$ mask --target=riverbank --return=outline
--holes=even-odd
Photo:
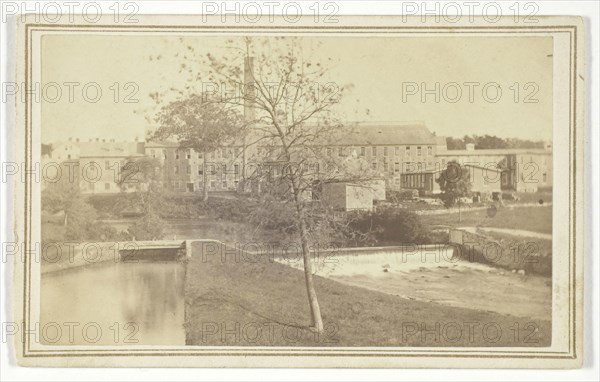
[[[185,288],[185,325],[187,345],[212,346],[224,345],[235,346],[492,346],[549,346],[551,339],[551,321],[484,311],[404,298],[315,276],[315,283],[325,327],[325,332],[318,335],[309,330],[309,313],[303,272],[264,256],[250,259],[231,254],[225,257],[202,253],[201,243],[195,243],[192,248],[193,254],[187,265]],[[461,292],[448,290],[451,294]]]

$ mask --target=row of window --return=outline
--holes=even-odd
[[[231,148],[219,150],[208,154],[208,159],[239,157],[242,148],[236,147],[232,149]],[[384,156],[389,156],[393,150],[395,156],[399,156],[402,155],[402,150],[400,146],[382,146]],[[181,150],[176,150],[172,155],[175,160],[184,158],[187,159],[192,159],[192,150],[185,150],[182,157]],[[258,152],[259,157],[263,155],[268,156],[272,155],[272,150],[260,148],[259,147]],[[380,147],[376,146],[371,146],[369,151],[370,151],[371,156],[377,156]],[[423,156],[424,147],[420,146],[416,146],[416,156]],[[339,147],[337,150],[339,156],[345,156],[347,155],[345,147]],[[367,156],[367,146],[362,146],[359,151],[360,156]],[[405,155],[409,156],[412,154],[412,150],[411,146],[405,146],[404,151]],[[426,146],[426,155],[433,155],[433,146]],[[152,158],[156,158],[158,153],[156,149],[150,149],[150,155]],[[166,149],[162,149],[161,154],[163,159],[168,159],[168,152]],[[326,150],[328,156],[333,156],[334,149],[329,146]],[[203,153],[196,153],[198,159],[203,159]]]
[[[234,164],[233,167],[233,174],[238,175],[240,172],[240,165],[238,164]],[[202,165],[198,165],[197,168],[197,174],[199,175],[203,175],[204,170],[204,166]],[[220,167],[220,172],[224,174],[227,173],[227,166],[223,164],[222,164],[218,167]],[[173,170],[174,174],[179,174],[180,172],[179,173],[180,166],[176,165],[174,167],[173,165]],[[192,170],[192,165],[188,165],[184,168],[186,168],[186,172],[187,174],[191,174]],[[212,167],[210,167],[209,171],[206,172],[209,173],[213,173],[213,174],[217,172],[216,168]]]
[[[219,150],[212,152],[207,155],[209,159],[238,157],[241,152],[241,148],[235,147],[236,148],[231,148]],[[172,153],[173,159],[192,159],[192,149],[186,150],[176,150]],[[162,149],[160,153],[163,159],[168,159],[168,152],[166,149]],[[153,158],[157,158],[158,153],[156,149],[150,149],[150,156]],[[203,153],[195,153],[198,159],[203,159]]]
[[[380,148],[383,150],[383,156],[390,156],[392,152],[396,156],[401,156],[404,151],[404,156],[408,156],[412,155],[412,150],[411,146],[405,146],[403,151],[400,146],[385,146],[381,147],[375,146],[371,146],[369,151],[365,145],[359,149],[359,156],[366,156],[368,152],[372,156],[377,156]],[[416,146],[416,156],[423,156],[424,150],[424,146]],[[345,156],[347,155],[345,147],[339,147],[337,150],[339,156]],[[433,146],[426,146],[426,155],[433,155]],[[327,148],[327,155],[332,157],[333,153],[333,148]]]
[[[179,181],[172,181],[170,182],[163,182],[163,187],[172,189],[177,190],[186,189],[189,191],[198,191],[203,189],[203,182],[198,182],[197,189],[194,188],[195,184]],[[221,189],[230,189],[231,186],[236,190],[240,181],[234,180],[236,181],[230,182],[225,180],[220,182]],[[219,183],[215,180],[211,180],[213,181],[208,182],[208,186],[209,190],[216,190]]]

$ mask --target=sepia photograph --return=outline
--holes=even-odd
[[[516,25],[510,17],[491,28],[484,23],[444,27],[383,17],[343,17],[341,24],[321,28],[307,19],[293,27],[281,20],[274,25],[223,24],[219,18],[198,24],[192,16],[141,17],[136,25],[36,23],[32,17],[19,24],[18,74],[24,78],[23,103],[17,107],[15,162],[24,161],[24,181],[15,186],[15,230],[18,246],[13,247],[15,296],[15,352],[20,364],[32,366],[404,367],[579,367],[581,363],[582,166],[583,32],[579,18],[544,18],[535,26]]]

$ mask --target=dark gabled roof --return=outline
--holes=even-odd
[[[430,132],[424,124],[407,124],[399,123],[397,124],[359,124],[354,126],[350,126],[347,131],[340,135],[338,140],[333,144],[346,145],[353,145],[357,146],[364,145],[404,145],[427,144],[436,145],[439,139]]]
[[[101,157],[121,157],[142,156],[141,149],[142,142],[81,142],[79,144],[80,150],[79,157],[83,158],[90,157],[94,158]]]
[[[159,140],[161,141],[149,141],[145,143],[145,147],[148,148],[175,148],[180,146],[178,142],[169,141],[163,140]]]

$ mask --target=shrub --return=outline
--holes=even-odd
[[[433,236],[430,230],[425,227],[421,221],[419,216],[411,212],[400,209],[386,208],[388,209],[380,209],[375,212],[358,212],[347,216],[348,220],[349,232],[358,233],[358,236],[365,238],[361,241],[365,243],[391,242],[395,243],[428,244],[433,242]]]
[[[128,229],[128,233],[136,240],[159,240],[163,238],[164,232],[164,223],[156,213],[150,212],[137,220]]]

